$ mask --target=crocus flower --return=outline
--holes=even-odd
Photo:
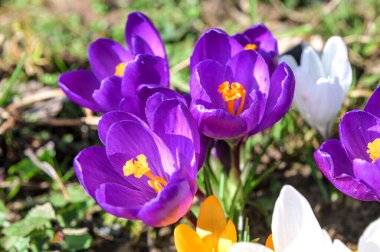
[[[380,251],[380,238],[379,240],[380,234],[380,218],[378,218],[378,219],[369,224],[359,239],[357,252],[376,252]]]
[[[219,29],[210,29],[198,40],[191,58],[191,67],[193,67],[190,80],[190,91],[192,100],[191,111],[198,124],[200,131],[208,137],[219,139],[230,139],[250,136],[272,125],[284,116],[291,104],[294,91],[295,80],[291,69],[284,63],[280,64],[271,76],[267,64],[261,55],[253,50],[246,50],[234,39]]]
[[[104,210],[116,216],[132,220],[139,219],[149,226],[165,226],[176,222],[190,209],[197,188],[196,179],[199,163],[199,133],[195,123],[186,105],[178,99],[171,98],[160,92],[156,92],[146,100],[146,122],[132,114],[120,111],[114,111],[104,114],[98,125],[99,137],[105,146],[94,146],[85,149],[78,154],[74,161],[74,168],[79,180],[86,190]]]
[[[231,220],[227,221],[221,204],[215,196],[209,196],[202,204],[197,222],[197,226],[196,231],[184,224],[180,224],[175,228],[174,235],[175,245],[178,252],[228,252],[232,244],[237,241],[237,234],[235,226]]]
[[[334,36],[327,41],[323,50],[321,57],[317,54],[313,48],[309,46],[305,46],[302,53],[299,67],[292,56],[288,55],[281,57],[280,61],[285,61],[292,69],[295,75],[297,84],[295,89],[294,102],[295,106],[307,123],[318,130],[321,135],[326,138],[330,135],[333,123],[341,108],[345,96],[352,82],[352,71],[348,56],[346,45],[340,37]]]
[[[308,201],[297,191],[292,187],[286,184],[282,189],[278,198],[275,204],[272,220],[272,235],[269,236],[266,242],[266,247],[257,243],[237,243],[232,246],[230,252],[239,252],[243,251],[250,252],[274,252],[305,252],[336,251],[334,245],[326,231],[321,228],[316,218]]]
[[[105,38],[101,38],[92,43],[88,50],[88,56],[92,71],[88,70],[76,70],[65,73],[60,76],[58,81],[60,87],[71,100],[80,105],[97,112],[105,112],[117,109],[121,100],[125,97],[130,96],[136,87],[136,83],[157,84],[167,87],[169,86],[169,71],[167,58],[164,45],[157,30],[148,18],[140,12],[134,12],[129,15],[127,20],[125,32],[125,39],[128,49],[122,45],[110,39]]]
[[[274,71],[277,65],[278,57],[279,54],[278,49],[277,40],[273,36],[269,29],[265,25],[260,23],[253,26],[249,28],[242,33],[236,34],[232,36],[247,50],[255,50],[260,53],[260,54],[265,60],[268,66],[271,73]]]
[[[314,154],[315,161],[322,172],[336,188],[345,194],[354,198],[365,201],[380,201],[380,112],[379,108],[380,104],[380,88],[377,88],[369,100],[364,111],[356,110],[346,113],[339,125],[339,129],[340,141],[334,139],[324,142]]]

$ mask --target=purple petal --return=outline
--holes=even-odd
[[[272,73],[277,65],[277,60],[279,52],[278,51],[278,47],[277,40],[273,36],[269,29],[265,25],[261,24],[258,24],[253,26],[245,31],[239,36],[238,34],[233,36],[244,46],[250,43],[252,44],[256,44],[258,47],[257,51],[262,55],[268,65],[270,72]]]
[[[137,88],[137,92],[140,99],[145,101],[151,96],[156,93],[161,93],[165,98],[166,99],[171,98],[180,100],[182,103],[187,104],[187,102],[184,97],[174,90],[168,88],[161,85],[146,84],[142,84]]]
[[[367,112],[371,113],[376,116],[380,118],[380,87],[378,87],[373,93],[369,99],[364,109]]]
[[[133,59],[133,57],[123,46],[116,42],[110,39],[102,38],[98,39],[91,44],[88,50],[88,56],[91,67],[98,79],[101,80],[107,77],[115,74],[116,66],[122,62],[127,63]]]
[[[123,96],[131,96],[135,94],[137,87],[141,84],[154,84],[161,85],[165,87],[169,87],[169,71],[165,63],[165,62],[162,58],[149,55],[137,55],[135,60],[128,63],[125,68],[124,73],[122,84],[122,92]]]
[[[146,156],[149,167],[153,175],[161,177],[167,181],[171,174],[177,169],[173,158],[168,148],[156,134],[146,127],[143,124],[131,121],[122,121],[112,124],[112,125],[108,132],[106,141],[107,143],[106,149],[108,158],[113,166],[122,173],[122,168],[126,162],[131,159],[135,159],[138,155],[142,154]],[[145,177],[137,179],[132,176],[128,176],[127,179],[133,184],[137,183],[139,188],[148,188]]]
[[[95,191],[99,188],[101,184],[108,183],[124,184],[129,185],[129,183],[119,174],[114,170],[108,159],[106,155],[105,147],[93,146],[94,147],[89,147],[83,150],[75,157],[74,162],[74,169],[79,180],[87,192],[95,199]]]
[[[85,107],[97,112],[103,112],[103,111],[93,98],[92,95],[94,91],[100,87],[100,83],[93,73],[87,70],[76,70],[67,72],[60,75],[58,82],[59,86],[68,97],[70,99],[74,102],[81,106]]]
[[[293,73],[289,66],[282,62],[276,69],[271,78],[271,82],[268,96],[266,106],[264,117],[259,126],[254,132],[258,132],[263,130],[271,126],[283,117],[288,111],[292,103],[294,95],[295,85],[295,78]]]
[[[346,113],[339,125],[340,138],[343,146],[346,150],[350,159],[360,158],[366,160],[370,162],[372,161],[367,151],[367,147],[368,143],[373,142],[375,139],[380,137],[380,119],[371,114],[364,111],[353,111]]]
[[[126,25],[125,34],[125,39],[127,44],[133,55],[142,54],[148,54],[158,56],[166,60],[166,54],[164,45],[158,31],[157,30],[149,19],[149,18],[140,12],[134,12],[129,14]]]
[[[149,197],[142,191],[118,184],[110,183],[102,184],[96,192],[96,200],[101,207],[106,211],[118,217],[126,218],[132,220],[138,219],[138,213],[143,207],[152,197]]]
[[[192,71],[198,63],[204,60],[209,59],[217,61],[224,66],[230,58],[238,52],[243,50],[243,48],[238,42],[223,31],[219,29],[210,29],[205,32],[196,43],[193,53],[190,60],[190,70]]]
[[[339,190],[345,194],[349,196],[360,200],[369,201],[376,200],[376,196],[371,189],[354,177],[353,169],[353,165],[346,153],[341,144],[338,140],[329,140],[321,145],[319,149],[314,153],[314,158],[318,166],[322,172],[331,183]]]
[[[97,102],[104,112],[105,111],[109,111],[116,110],[119,106],[120,102],[123,98],[121,94],[121,78],[117,76],[111,76],[104,79],[103,80],[99,89],[94,91],[93,95],[93,99]]]
[[[380,178],[380,160],[378,160],[374,163],[359,159],[355,159],[353,162],[353,168],[355,176],[358,179],[370,188],[377,197],[376,201],[380,201],[380,182],[379,184]]]
[[[192,99],[197,100],[201,100],[206,103],[213,104],[213,107],[226,109],[226,102],[222,99],[222,95],[218,91],[219,86],[225,81],[224,76],[224,67],[219,63],[215,61],[210,60],[206,60],[197,65],[197,66],[192,73],[190,79],[190,90]]]
[[[240,137],[245,134],[247,130],[247,126],[245,120],[238,116],[231,115],[230,113],[222,109],[214,109],[207,106],[207,104],[202,104],[202,102],[198,100],[199,101],[193,101],[190,108],[192,115],[193,113],[194,118],[198,125],[199,130],[205,135],[212,138],[221,139],[229,139],[236,138]]]
[[[192,173],[195,179],[196,178],[198,165],[197,158],[200,154],[200,139],[197,126],[193,118],[185,104],[178,100],[172,99],[162,101],[161,94],[157,93],[148,99],[146,109],[147,119],[152,129],[164,142],[169,148],[179,167],[192,167]],[[157,107],[158,102],[162,102]]]
[[[250,133],[257,128],[264,114],[265,109],[266,99],[263,94],[259,93],[254,90],[252,91],[249,98],[248,107],[241,113],[240,117],[246,121],[248,134],[246,134],[246,137],[254,133]]]
[[[122,99],[119,105],[119,106],[118,110],[136,115],[138,117],[144,121],[146,121],[145,114],[145,101],[143,101],[136,95],[132,96],[129,96]]]
[[[117,122],[122,121],[132,121],[144,124],[143,123],[140,119],[132,114],[120,111],[112,111],[103,115],[98,125],[98,134],[100,139],[105,146],[106,144],[106,138],[109,130],[112,125]]]
[[[176,182],[170,181],[168,185],[164,189],[157,197],[144,206],[139,213],[138,216],[145,224],[152,226],[160,227],[165,226],[172,224],[176,222],[187,213],[191,206],[194,197],[194,193],[191,188],[195,186],[195,181],[191,180],[181,180],[183,181]]]
[[[268,67],[266,63],[263,59],[257,52],[250,50],[246,50],[238,53],[228,61],[227,65],[226,76],[226,80],[233,82],[238,82],[244,86],[248,95],[254,90],[258,90],[262,93],[267,97],[268,95],[270,84],[270,77]]]

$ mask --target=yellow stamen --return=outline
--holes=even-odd
[[[220,84],[218,88],[218,92],[223,95],[222,96],[223,100],[227,103],[227,111],[233,115],[240,115],[243,110],[245,101],[246,93],[246,91],[243,85],[237,82],[232,82],[231,84],[227,81],[226,81],[221,84]],[[235,110],[235,101],[239,99],[241,99],[237,112]]]
[[[115,68],[115,72],[114,75],[121,77],[123,76],[125,67],[126,67],[126,63],[124,62],[119,63]]]
[[[376,138],[373,142],[368,143],[367,148],[368,148],[367,152],[371,158],[374,163],[379,157],[380,159],[380,138]]]
[[[255,50],[259,47],[257,45],[253,43],[250,43],[244,46],[245,51],[246,50]]]
[[[151,172],[145,155],[141,154],[136,157],[137,160],[135,162],[132,158],[126,162],[123,167],[123,172],[125,176],[128,176],[133,175],[137,178],[141,178],[142,176],[146,176],[151,180],[148,180],[148,184],[158,193],[162,191],[165,186],[167,185],[167,181],[159,176],[154,176]]]

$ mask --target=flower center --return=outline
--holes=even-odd
[[[223,100],[227,103],[227,111],[233,115],[240,115],[243,110],[245,101],[246,93],[246,91],[243,85],[237,82],[232,82],[231,84],[227,81],[226,81],[221,84],[220,84],[218,88],[218,92],[223,95],[222,96]],[[241,99],[239,106],[237,111],[235,111],[235,101],[239,99]]]
[[[373,142],[368,143],[367,148],[367,152],[371,158],[374,163],[379,157],[380,159],[380,138],[376,138]]]
[[[136,161],[133,160],[133,158],[129,160],[124,164],[123,168],[123,172],[125,176],[128,176],[133,175],[137,178],[141,178],[142,176],[146,176],[151,180],[148,180],[148,182],[149,186],[153,188],[156,192],[157,193],[161,192],[163,189],[167,184],[166,180],[165,180],[159,176],[154,176],[151,172],[145,155],[141,154],[136,157]]]
[[[126,67],[126,63],[124,62],[119,63],[115,68],[115,72],[114,75],[121,77],[123,76],[125,67]]]
[[[245,51],[246,50],[255,50],[259,47],[257,45],[253,43],[250,43],[244,46]]]

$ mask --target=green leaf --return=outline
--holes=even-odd
[[[23,237],[11,236],[7,236],[1,239],[0,240],[0,246],[6,251],[12,251],[12,249],[15,249],[17,251],[28,251],[30,240],[30,238],[28,237]]]
[[[3,229],[3,233],[7,236],[17,236],[21,237],[26,236],[35,230],[40,229],[51,226],[50,220],[55,218],[55,214],[53,209],[50,203],[47,203],[43,205],[38,205],[29,211],[25,218]]]
[[[91,245],[92,241],[92,237],[88,234],[86,229],[63,229],[64,237],[65,237],[63,242],[61,246],[63,250],[67,250],[74,251],[88,249]]]

